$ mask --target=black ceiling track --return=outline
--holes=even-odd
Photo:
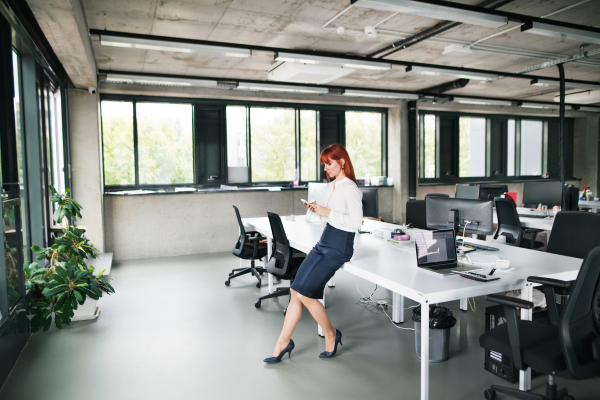
[[[328,57],[354,61],[375,61],[375,60],[360,56],[356,56],[330,52],[280,48],[263,46],[201,40],[140,34],[124,32],[90,29],[90,34],[99,36],[106,35],[116,36],[124,38],[132,38],[152,40],[157,40],[174,43],[183,43],[226,47],[237,48],[277,53],[283,52],[300,55],[306,55]],[[375,62],[384,62],[393,65],[408,67],[410,66],[436,68],[466,74],[470,72],[479,73],[495,74],[501,77],[530,80],[533,79],[542,79],[551,81],[560,82],[559,78],[545,76],[517,74],[509,72],[458,67],[445,65],[424,63],[396,60],[379,60]],[[566,79],[565,82],[588,84],[596,84],[599,82]]]
[[[399,41],[387,46],[368,55],[369,58],[374,57],[381,58],[386,57],[394,53],[405,49],[430,38],[438,35],[462,24],[462,23],[450,21],[443,21],[410,37]],[[486,0],[476,5],[479,7],[485,7],[490,6],[490,9],[498,8],[506,4],[510,3],[515,0]]]

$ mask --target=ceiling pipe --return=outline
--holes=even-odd
[[[464,88],[471,80],[462,78],[457,80],[439,85],[425,89],[423,90],[430,93],[443,93],[453,89]]]

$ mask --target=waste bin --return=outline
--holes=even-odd
[[[441,362],[446,361],[449,357],[449,345],[450,329],[456,324],[456,320],[453,316],[452,312],[447,308],[434,305],[430,305],[429,316],[429,362]],[[415,335],[416,355],[421,360],[421,307],[419,306],[414,309],[412,318],[415,326]]]

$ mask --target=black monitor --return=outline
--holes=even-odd
[[[378,188],[360,188],[362,195],[363,215],[364,217],[379,218],[378,195]]]
[[[563,189],[561,181],[544,181],[542,182],[525,182],[523,190],[523,203],[528,206],[538,205],[539,204],[546,205],[551,208],[557,205],[561,207]]]
[[[479,193],[480,189],[479,185],[473,185],[457,184],[455,191],[455,198],[468,199],[475,199],[475,200],[479,199]]]
[[[466,233],[482,235],[489,235],[493,234],[493,200],[479,200],[433,197],[428,197],[426,200],[426,209],[427,227],[430,229],[446,229],[451,228],[462,232],[466,225]],[[472,221],[467,224],[466,221]]]
[[[480,185],[479,196],[479,200],[492,200],[496,197],[502,197],[500,196],[508,191],[508,185]]]

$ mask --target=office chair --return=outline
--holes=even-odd
[[[496,232],[494,234],[494,239],[496,239],[501,235],[506,237],[506,244],[514,246],[533,249],[541,247],[545,244],[535,241],[537,233],[542,232],[542,229],[527,229],[522,227],[514,201],[510,198],[504,198],[496,197],[494,199],[496,210],[498,223]],[[529,239],[523,237],[523,233],[531,234],[531,238]]]
[[[437,197],[444,197],[449,198],[449,196],[448,194],[436,193],[430,193],[426,195],[425,198],[430,197],[436,196]]]
[[[508,191],[508,185],[480,185],[479,198],[481,200],[488,200],[493,199],[500,196]]]
[[[257,288],[261,288],[261,276],[267,269],[260,267],[255,267],[255,261],[264,258],[267,254],[267,243],[262,243],[259,241],[267,239],[261,236],[257,231],[245,231],[238,209],[235,205],[232,205],[236,214],[240,231],[240,235],[232,251],[232,254],[239,258],[251,261],[251,266],[248,268],[241,268],[233,269],[225,283],[226,287],[230,285],[230,280],[236,277],[250,273],[251,273],[258,279]]]
[[[582,259],[586,257],[587,253],[600,244],[600,214],[577,211],[561,211],[555,216],[547,248],[547,252]]]
[[[267,212],[275,244],[275,248],[269,261],[266,266],[266,271],[271,274],[280,279],[286,280],[290,280],[290,286],[293,281],[300,265],[304,261],[306,254],[292,248],[290,245],[281,220],[278,214]],[[255,305],[256,309],[261,307],[261,301],[282,296],[290,295],[290,287],[278,287],[275,292],[266,295],[259,298]],[[287,309],[283,311],[285,316]]]
[[[507,322],[484,333],[479,340],[481,347],[488,351],[512,358],[515,366],[522,371],[530,368],[549,375],[544,396],[527,391],[521,391],[516,388],[493,385],[484,392],[486,400],[494,400],[497,392],[519,399],[556,400],[554,399],[573,400],[565,388],[558,391],[554,380],[555,376],[571,379],[585,379],[597,377],[600,373],[600,246],[590,251],[583,263],[577,279],[572,286],[572,294],[560,319],[558,326],[530,321],[517,321],[516,307],[530,309],[534,306],[532,302],[496,294],[487,296],[487,300],[503,305]],[[567,287],[572,283],[549,278],[529,277],[527,281],[542,284],[544,288]]]
[[[409,200],[406,204],[406,212],[405,216],[406,224],[412,224],[414,228],[423,229],[427,229],[426,206],[426,200]]]
[[[362,198],[363,213],[363,217],[375,220],[381,220],[379,217],[378,192],[378,188],[359,188],[363,195]]]
[[[579,188],[573,185],[569,184],[565,184],[563,187],[563,195],[561,207],[561,211],[578,211],[579,209],[578,205],[579,199]]]

